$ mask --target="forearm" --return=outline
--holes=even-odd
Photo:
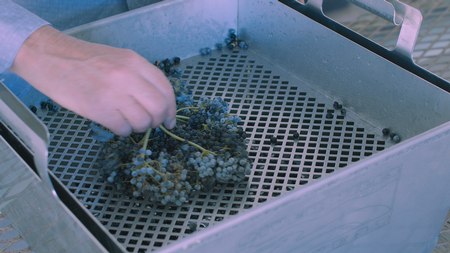
[[[175,99],[173,90],[168,80],[162,72],[142,57],[130,50],[117,48],[83,41],[64,34],[49,26],[43,26],[27,38],[18,52],[10,70],[21,76],[37,89],[54,100],[62,106],[99,123],[109,128],[119,135],[129,135],[131,131],[144,132],[150,127],[154,128],[163,123],[170,128],[175,125]]]

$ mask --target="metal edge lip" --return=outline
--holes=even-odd
[[[117,243],[115,239],[100,223],[91,213],[87,211],[85,207],[81,205],[81,203],[63,186],[50,170],[47,170],[50,179],[54,179],[53,181],[55,181],[61,189],[56,189],[59,194],[61,190],[65,191],[66,195],[72,198],[73,203],[79,207],[83,211],[84,215],[88,216],[96,227],[100,229],[110,240],[114,242],[115,246],[117,246],[120,251],[115,250],[111,252],[125,252],[124,248],[121,244]],[[59,204],[62,208],[66,210],[65,213],[68,213],[74,220],[78,222],[80,227],[84,230],[86,234],[90,234],[90,238],[96,239],[92,241],[100,248],[103,248],[103,252],[107,252],[104,243],[100,242],[98,238],[92,234],[91,230],[87,226],[90,224],[85,224],[89,221],[82,222],[74,212],[62,200],[60,195],[54,195],[53,201]],[[39,183],[42,184],[44,183],[36,173],[31,166],[24,159],[6,139],[0,134],[0,140],[3,140],[6,145],[10,150],[23,164],[30,172]],[[21,140],[16,137],[17,142],[24,148],[24,152],[28,152],[32,157],[33,155],[31,151]],[[0,124],[4,124],[2,121]],[[27,239],[25,236],[25,242]],[[13,133],[10,131],[11,135]],[[52,186],[54,184],[52,181]]]
[[[70,198],[70,202],[73,202],[72,205],[76,205],[80,212],[82,210],[82,215],[87,216],[83,219],[90,219],[82,223],[80,215],[75,214],[76,210],[72,210],[74,207],[69,208],[60,197],[58,200],[68,214],[69,212],[75,220],[79,221],[87,233],[89,233],[92,237],[96,239],[95,243],[104,248],[112,251],[108,252],[124,252],[126,251],[123,245],[117,242],[117,239],[113,237],[109,231],[102,225],[100,224],[99,220],[94,217],[91,212],[90,212],[81,204],[79,200],[74,197],[68,190],[50,170],[48,175],[59,185],[54,189],[58,189],[61,194],[60,190],[65,192],[64,197]],[[95,229],[101,230],[97,232],[103,233],[103,236],[107,236],[107,240],[105,242],[104,238],[97,238],[97,236],[93,234]],[[94,226],[94,228],[88,228],[88,226]],[[109,244],[107,248],[105,244]],[[118,248],[111,248],[115,246]]]
[[[99,20],[91,22],[62,31],[64,33],[68,35],[72,35],[73,34],[84,30],[88,28],[91,29],[97,26],[101,26],[106,24],[114,20],[122,19],[136,16],[146,12],[158,9],[175,4],[179,2],[182,2],[186,0],[166,0],[160,2],[142,7],[118,14]]]

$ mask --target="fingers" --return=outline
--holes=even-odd
[[[128,98],[124,98],[124,102],[122,103],[122,107],[120,110],[122,114],[125,118],[128,123],[132,127],[133,131],[138,133],[147,132],[148,128],[152,126],[154,121],[152,116],[133,96],[128,96]]]
[[[106,127],[112,131],[116,134],[124,137],[129,136],[132,132],[132,127],[128,122],[123,114],[118,110],[114,110],[114,111],[107,112],[103,112],[103,114],[98,116],[90,117],[94,119],[95,119],[96,122]]]
[[[149,71],[144,72],[144,77],[148,80],[153,87],[148,89],[148,93],[140,93],[137,98],[141,103],[151,114],[155,123],[159,124],[164,123],[164,125],[170,129],[175,126],[176,108],[176,104],[174,92],[172,86],[164,74],[157,68],[150,64]]]
[[[102,104],[115,104],[111,107],[106,107],[100,106],[98,107],[113,109],[114,116],[110,115],[99,115],[95,118],[107,118],[109,119],[97,120],[97,122],[109,128],[116,134],[124,136],[131,134],[131,132],[144,132],[151,128],[157,128],[163,123],[170,129],[174,127],[176,110],[175,97],[172,86],[163,73],[158,69],[154,72],[152,68],[145,68],[147,74],[140,76],[134,76],[126,82],[119,80],[116,87],[113,92],[110,88],[105,96],[110,98],[114,97],[116,98],[107,101],[103,101]]]

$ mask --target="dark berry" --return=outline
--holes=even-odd
[[[391,139],[397,134],[394,133],[390,133],[390,137]]]
[[[221,48],[222,50],[222,44],[218,43],[217,45],[216,43],[216,48],[220,50]]]
[[[346,109],[341,109],[341,115],[346,115]]]
[[[295,140],[299,138],[299,133],[298,132],[294,132],[293,135],[293,137]]]
[[[384,128],[382,131],[382,134],[385,135],[389,135],[390,131],[388,128]]]
[[[37,108],[33,105],[32,104],[29,108],[35,115],[37,112]]]
[[[48,100],[47,103],[47,108],[51,111],[56,111],[57,109],[57,108],[54,104],[52,100]]]
[[[170,67],[165,67],[164,69],[165,73],[169,73],[170,71]]]
[[[172,65],[170,60],[168,59],[166,59],[163,61],[164,67],[170,67]]]
[[[174,65],[178,65],[180,62],[181,61],[179,57],[175,57],[173,61],[174,63]]]
[[[235,44],[234,43],[230,43],[226,46],[229,47],[227,48],[231,50],[235,48]]]
[[[236,35],[234,34],[230,34],[230,38],[231,40],[235,40],[236,39]]]
[[[400,142],[400,137],[398,135],[394,135],[392,138],[392,140],[396,143]]]
[[[277,137],[276,136],[272,136],[274,137],[270,137],[272,138],[270,139],[272,144],[276,144],[277,142]]]
[[[330,119],[333,118],[333,114],[329,113],[327,113],[326,116],[326,118]]]
[[[197,229],[197,223],[195,222],[188,222],[188,226],[191,231],[195,232]]]
[[[40,103],[40,105],[42,109],[46,109],[47,107],[47,102],[43,101]]]
[[[243,41],[240,41],[239,43],[239,47],[243,49],[247,49],[248,48],[247,44]]]
[[[333,108],[336,109],[341,109],[342,107],[341,103],[340,105],[336,100],[333,104]]]
[[[210,53],[211,53],[211,49],[209,48],[202,48],[200,51],[200,52],[202,55],[206,55]]]

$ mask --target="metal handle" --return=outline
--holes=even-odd
[[[18,136],[31,150],[34,154],[34,162],[39,176],[44,185],[48,186],[49,192],[55,194],[47,170],[48,147],[49,143],[49,133],[46,127],[15,95],[0,81],[0,116],[5,123],[13,129],[13,130]]]
[[[413,51],[419,32],[423,16],[420,11],[410,6],[396,0],[346,0],[396,25],[401,25],[401,29],[399,35],[396,46],[393,51],[400,55],[412,60]],[[307,8],[315,9],[316,12],[320,11],[323,16],[322,8],[323,4],[323,0],[309,0],[306,4]]]

